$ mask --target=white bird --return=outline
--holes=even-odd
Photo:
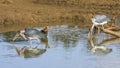
[[[92,18],[91,19],[93,24],[91,28],[91,31],[92,33],[95,26],[101,25],[104,30],[104,26],[103,25],[108,23],[109,20],[110,22],[112,18],[106,15],[97,15]],[[100,30],[98,27],[98,32]]]

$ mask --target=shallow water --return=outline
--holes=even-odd
[[[93,52],[92,49],[93,47],[91,46],[87,36],[88,30],[87,28],[79,28],[76,26],[70,27],[65,25],[63,26],[51,26],[48,33],[48,42],[50,46],[50,48],[46,49],[45,48],[45,42],[40,41],[42,42],[39,45],[38,42],[39,41],[33,40],[32,39],[33,43],[32,47],[35,48],[38,44],[38,49],[45,49],[45,50],[43,53],[33,57],[29,57],[19,56],[13,46],[15,46],[19,49],[23,48],[25,46],[30,47],[29,41],[24,41],[24,40],[20,38],[13,42],[12,40],[16,32],[11,32],[1,33],[0,36],[0,66],[3,68],[120,68],[120,49],[120,45],[119,38],[114,38],[110,35],[105,34],[103,33],[96,35],[95,36],[96,41],[93,43],[96,45],[103,46],[106,48],[111,49],[107,52],[100,50]]]

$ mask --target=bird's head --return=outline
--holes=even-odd
[[[47,34],[49,29],[49,26],[45,26],[47,27],[43,27],[45,28],[41,30],[43,33]]]
[[[27,40],[27,38],[25,34],[25,30],[20,30],[20,32],[19,30],[15,36],[14,35],[13,41],[15,41],[20,35],[23,39]]]
[[[91,18],[92,22],[95,22],[95,19],[93,18]]]

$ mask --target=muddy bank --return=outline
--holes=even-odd
[[[10,29],[12,30],[17,29],[22,29],[18,27],[21,27],[22,25],[22,28],[26,27],[42,26],[46,26],[46,25],[50,26],[59,25],[76,25],[80,27],[90,27],[91,23],[91,17],[97,14],[106,14],[114,18],[119,17],[120,12],[119,11],[120,9],[119,4],[120,6],[119,1],[111,0],[109,2],[106,0],[104,0],[98,3],[98,0],[89,1],[85,0],[68,0],[54,0],[50,1],[46,0],[23,0],[25,1],[17,0],[1,0],[0,3],[0,9],[1,7],[0,14],[0,27],[4,28],[5,29],[9,27],[14,29]],[[13,28],[14,25],[16,28]]]

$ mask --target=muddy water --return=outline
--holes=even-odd
[[[94,47],[90,45],[87,34],[88,33],[88,29],[86,28],[79,28],[76,26],[71,27],[64,25],[62,26],[51,26],[48,33],[48,42],[50,46],[50,48],[46,49],[45,47],[45,43],[47,42],[42,42],[41,40],[40,44],[38,41],[34,40],[32,40],[33,43],[32,48],[35,48],[37,45],[37,50],[39,50],[41,52],[43,52],[33,56],[32,55],[34,53],[29,52],[29,55],[25,56],[25,54],[20,56],[18,54],[13,46],[16,46],[19,50],[25,46],[28,48],[30,48],[30,46],[29,41],[25,41],[20,37],[15,41],[13,42],[12,40],[14,36],[16,33],[16,31],[12,32],[8,32],[2,33],[0,35],[0,66],[3,68],[120,68],[120,39],[118,38],[114,38],[110,35],[105,34],[103,33],[95,35],[94,41],[94,45],[99,47],[100,46],[104,46],[100,49],[98,49],[94,50]]]

